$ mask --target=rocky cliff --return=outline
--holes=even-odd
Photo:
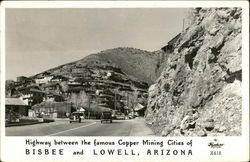
[[[157,134],[164,136],[202,136],[241,135],[241,101],[242,97],[241,90],[241,77],[242,73],[241,60],[242,31],[241,26],[241,8],[197,8],[193,10],[192,22],[189,27],[183,32],[174,45],[174,51],[168,57],[165,68],[158,79],[149,89],[149,97],[146,118],[147,123],[151,126]]]

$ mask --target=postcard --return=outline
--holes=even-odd
[[[9,1],[1,3],[1,161],[160,161],[249,161],[249,9],[246,1],[108,1],[48,1],[32,2]]]

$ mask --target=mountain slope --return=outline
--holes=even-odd
[[[130,76],[139,80],[139,81],[143,81],[149,83],[147,84],[151,84],[156,80],[157,76],[155,74],[155,70],[157,62],[157,58],[158,56],[153,53],[146,51],[141,50],[132,48],[116,48],[114,49],[106,50],[99,53],[96,55],[100,58],[116,65],[124,72]],[[81,60],[80,59],[80,63],[82,60],[84,62],[88,57]]]
[[[92,66],[100,67],[103,66],[109,66],[121,69],[122,72],[126,73],[131,79],[152,84],[156,79],[158,77],[156,73],[155,73],[159,55],[157,53],[151,52],[146,51],[133,48],[123,48],[119,48],[109,49],[98,53],[89,55],[80,60],[63,65],[57,67],[52,69],[47,70],[46,72],[49,72],[53,74],[58,74],[68,76],[70,75],[72,68],[75,68],[77,66],[81,67]],[[39,75],[38,73],[36,76]]]

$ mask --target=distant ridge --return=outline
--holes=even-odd
[[[67,76],[67,75],[73,67],[82,66],[110,66],[118,68],[130,78],[133,80],[145,82],[149,84],[149,85],[153,83],[157,78],[156,69],[158,62],[158,53],[146,51],[147,50],[142,50],[134,48],[124,47],[119,47],[117,48],[104,50],[98,53],[92,54],[89,55],[80,60],[61,65],[54,68],[52,68],[43,72],[42,73],[47,72],[51,73],[51,74]],[[35,77],[41,73],[32,76],[32,78]]]

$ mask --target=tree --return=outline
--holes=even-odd
[[[70,102],[73,102],[71,103],[75,104],[76,108],[79,109],[81,107],[88,107],[89,105],[89,96],[83,91],[81,91],[81,92],[77,94],[75,93],[73,93],[70,97]]]

